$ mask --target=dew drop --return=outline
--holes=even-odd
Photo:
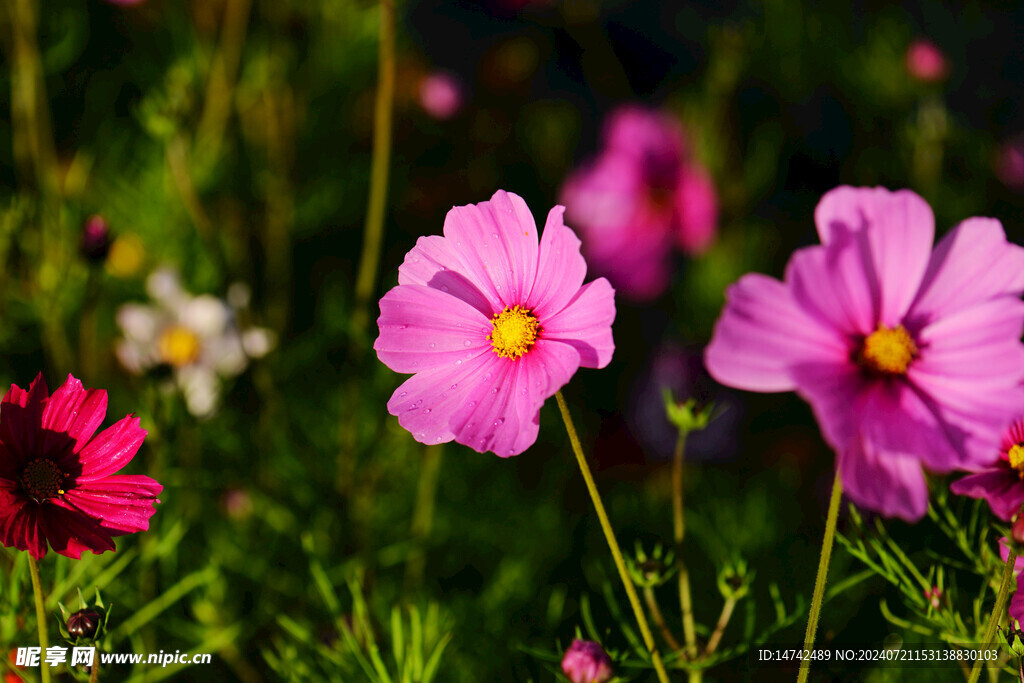
[[[501,426],[504,422],[504,418],[499,418],[494,421],[493,426],[497,427]]]
[[[455,365],[461,365],[463,361],[460,359],[455,361]]]
[[[430,348],[434,348],[436,347],[436,343],[432,342],[429,345]]]
[[[457,384],[453,384],[450,386],[450,390],[456,390],[458,385]]]
[[[423,401],[422,399],[418,400],[413,404],[417,407],[421,405],[422,405]]]
[[[475,424],[475,422],[468,422],[466,425],[466,429],[471,429]]]
[[[496,387],[494,388],[492,388],[490,393],[493,394],[497,394],[498,392],[498,388]]]
[[[489,372],[485,374],[483,378],[483,381],[489,381],[492,377],[492,373]]]
[[[429,414],[431,411],[432,410],[428,408],[424,408],[426,409],[423,409],[422,414]]]
[[[470,401],[467,405],[467,407],[471,409],[475,407],[478,404],[474,401]]]
[[[399,394],[399,398],[404,398],[407,394],[409,392],[404,392],[404,391]]]
[[[467,347],[471,346],[472,344],[472,342],[468,339],[464,341],[464,346]]]
[[[495,239],[499,239],[499,235],[496,233],[492,233],[492,238]]]
[[[446,292],[450,291],[448,287],[443,285],[442,287],[441,285],[441,291]]]
[[[520,395],[526,396],[528,392],[526,388],[523,388],[520,393],[522,394]]]

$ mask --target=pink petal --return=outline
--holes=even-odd
[[[969,306],[1002,296],[1019,297],[1024,290],[1024,248],[1007,242],[1000,221],[989,218],[971,218],[964,221],[946,235],[936,247],[924,276],[920,292],[912,307],[910,317],[927,321],[956,312]]]
[[[610,362],[615,348],[611,329],[616,313],[613,289],[606,279],[600,278],[580,288],[572,300],[561,310],[550,317],[541,319],[541,337],[545,339],[562,342],[575,348],[579,353],[581,367],[603,368]]]
[[[646,192],[642,163],[632,155],[614,152],[603,154],[570,175],[560,195],[559,203],[565,206],[566,219],[579,230],[587,249],[598,249],[607,244],[628,244],[629,236],[638,232],[631,223],[639,204],[644,200]]]
[[[985,499],[996,516],[1005,521],[1009,521],[1019,512],[1024,501],[1024,484],[1014,469],[1004,467],[962,477],[950,485],[950,489],[954,494],[966,496],[977,499]]]
[[[912,365],[914,371],[957,378],[969,378],[976,383],[1002,386],[1015,385],[1024,381],[1024,346],[1019,341],[1024,328],[1024,303],[1018,299],[1005,297],[969,307],[942,317],[921,330],[918,336],[922,349],[920,359]]]
[[[454,361],[450,366],[419,373],[408,379],[396,389],[387,405],[389,413],[398,417],[400,425],[410,432],[417,441],[428,444],[434,444],[450,441],[456,437],[450,427],[451,416],[468,400],[467,395],[482,382],[482,378],[489,372],[494,375],[500,358],[492,351],[485,351],[470,359]]]
[[[827,245],[803,248],[793,254],[787,266],[785,280],[790,285],[794,300],[809,314],[820,320],[827,321],[831,327],[847,337],[863,337],[874,331],[878,324],[879,293],[868,254],[869,244],[864,232],[844,232],[836,235]]]
[[[998,542],[1001,561],[1005,564],[1009,557],[1008,539],[1005,537],[1001,537]],[[1016,574],[1024,570],[1024,554],[1020,554],[1016,559],[1014,565],[1014,573]]]
[[[457,441],[479,452],[491,451],[504,457],[518,453],[535,440],[537,432],[533,420],[536,410],[522,416],[515,410],[514,397],[518,388],[516,380],[522,359],[515,361],[495,356],[496,362],[488,365],[485,372],[474,379],[473,386],[458,409],[452,415],[450,425]],[[530,442],[523,445],[524,440]]]
[[[155,497],[164,489],[159,483],[149,477],[140,475],[116,475],[98,481],[84,483],[67,492],[64,497],[70,507],[83,513],[96,520],[98,524],[115,535],[146,530],[149,526],[149,519],[155,513],[154,505],[160,501]]]
[[[900,323],[917,293],[930,257],[934,236],[934,216],[927,202],[909,190],[890,192],[882,188],[855,188],[843,186],[832,190],[823,197],[815,211],[815,219],[823,245],[827,244],[850,232],[864,232],[868,249],[863,255],[867,279],[873,280],[878,304],[876,323],[892,327]]]
[[[1021,589],[1021,578],[1018,574],[1016,585],[1016,589],[1010,600],[1008,607],[1008,615],[1017,622],[1018,629],[1021,623],[1024,623],[1024,590]]]
[[[41,559],[47,552],[46,538],[41,535],[38,522],[39,504],[27,501],[21,496],[6,489],[0,489],[0,541],[7,547],[12,547],[29,552],[37,560]]]
[[[21,464],[38,455],[37,441],[44,401],[48,398],[48,389],[43,374],[39,373],[26,392],[16,385],[12,385],[0,404],[0,441],[6,446],[9,453],[17,458]]]
[[[399,268],[399,285],[424,285],[447,293],[469,304],[486,317],[492,316],[495,308],[481,290],[463,274],[456,271],[460,266],[460,258],[451,252],[452,243],[441,235],[419,237],[414,248],[407,254],[403,263]]]
[[[850,362],[834,362],[822,363],[799,363],[792,368],[791,373],[795,381],[797,393],[810,404],[826,442],[838,451],[859,435],[861,417],[857,407],[861,402],[859,398],[870,385],[859,368]]]
[[[928,489],[922,469],[916,458],[878,450],[859,439],[853,439],[847,448],[838,452],[838,466],[844,491],[858,506],[878,512],[889,517],[898,517],[910,522],[918,521],[927,512],[928,498]]]
[[[792,369],[801,364],[825,363],[838,366],[847,363],[849,354],[846,342],[824,324],[808,316],[796,303],[786,285],[772,278],[757,274],[747,274],[727,290],[725,308],[715,327],[712,339],[705,352],[705,365],[713,377],[722,384],[752,391],[788,391],[797,388]]]
[[[93,482],[108,476],[120,470],[132,460],[147,435],[147,431],[140,427],[140,418],[128,415],[95,436],[81,451],[79,456],[82,472],[76,479],[79,486],[86,482]]]
[[[445,217],[444,237],[456,244],[450,248],[459,259],[461,272],[481,290],[491,304],[494,312],[499,312],[505,307],[520,304],[528,295],[537,271],[538,237],[534,219],[523,199],[517,195],[499,190],[487,202],[452,208]]]
[[[455,360],[473,357],[492,347],[487,338],[493,328],[489,320],[476,309],[461,299],[423,285],[400,285],[388,291],[380,301],[381,314],[378,320],[380,334],[374,344],[379,359],[393,371],[413,373],[441,367],[453,367]]]
[[[80,380],[69,374],[64,384],[51,395],[44,406],[41,421],[42,428],[40,448],[41,452],[55,458],[61,455],[66,457],[79,452],[94,434],[104,419],[107,407],[107,391],[94,389],[85,390]]]
[[[624,105],[616,109],[608,116],[604,128],[604,145],[607,150],[634,155],[642,159],[645,153],[656,152],[673,156],[681,160],[686,153],[682,129],[677,120],[667,114],[636,105]]]
[[[690,254],[700,254],[709,248],[715,237],[718,213],[717,200],[714,186],[709,174],[700,167],[693,166],[685,170],[676,191],[676,208],[679,218],[678,225],[675,231],[675,242],[681,249]]]
[[[93,520],[80,512],[58,505],[47,503],[40,506],[39,525],[44,535],[55,552],[73,559],[80,559],[83,551],[90,550],[96,554],[117,549],[110,534]]]
[[[580,252],[580,241],[572,230],[565,226],[563,222],[564,207],[556,206],[549,212],[540,244],[539,259],[535,281],[527,299],[528,306],[539,320],[545,320],[564,308],[578,292],[586,274],[586,263]]]

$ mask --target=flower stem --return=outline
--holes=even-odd
[[[89,683],[98,683],[99,661],[99,655],[94,655],[95,658],[90,671]]]
[[[997,627],[1004,613],[1009,593],[1009,589],[1017,556],[1016,548],[1014,543],[1010,543],[1007,561],[1003,569],[1000,585],[995,604],[987,625],[982,644],[989,644],[994,642]],[[977,660],[972,668],[969,683],[976,683],[980,677],[983,661]]]
[[[672,484],[673,490],[673,515],[678,577],[678,586],[687,656],[690,661],[696,659],[698,653],[688,570],[683,557],[683,543],[685,531],[682,478],[687,431],[680,428],[674,451]],[[697,680],[700,680],[700,671],[697,671]]]
[[[557,391],[555,395],[580,469],[600,522],[603,531],[641,632],[642,637],[649,652],[660,683],[668,683],[669,679],[638,597],[635,587],[628,573],[626,565],[600,496],[588,465],[566,403],[561,392]]]
[[[672,650],[676,651],[680,649],[680,645],[668,627],[661,612],[657,599],[652,587],[646,585],[643,589],[644,598],[656,627],[660,630],[665,641]]]
[[[825,531],[810,610],[804,644],[805,651],[813,648],[817,626],[821,610],[838,517],[838,512],[842,494],[842,484],[838,468],[835,474],[827,517]],[[801,661],[798,677],[798,683],[805,683],[808,679],[810,664],[810,659],[806,658]]]
[[[28,558],[31,579],[33,588],[38,632],[39,645],[44,654],[49,645],[48,639],[46,615],[38,565],[35,559],[29,553]],[[49,683],[50,679],[49,667],[45,665],[40,667],[41,683]]]
[[[704,657],[710,656],[715,650],[719,644],[723,635],[725,629],[731,617],[738,600],[732,596],[726,599],[714,631],[711,636],[704,651]]]
[[[367,308],[376,282],[383,236],[392,134],[392,113],[394,101],[395,66],[395,11],[394,0],[381,0],[378,89],[376,94],[371,172],[368,208],[364,231],[364,241],[356,283],[353,327],[357,334],[361,334],[365,328],[368,320]]]

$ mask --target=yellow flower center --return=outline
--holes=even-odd
[[[875,374],[888,375],[901,375],[905,374],[910,363],[917,355],[918,350],[908,331],[901,325],[891,328],[880,325],[877,329],[866,337],[859,352],[858,357],[860,364]]]
[[[179,368],[194,362],[198,359],[200,352],[200,342],[195,333],[183,326],[177,325],[167,328],[161,335],[158,342],[158,352],[161,360],[174,367]]]
[[[492,344],[494,350],[497,355],[513,359],[517,359],[525,354],[535,342],[539,329],[538,321],[528,310],[517,305],[511,308],[507,307],[499,314],[495,314],[492,319],[492,333],[486,337]]]
[[[21,481],[26,492],[33,498],[40,501],[64,494],[63,485],[66,476],[57,466],[54,462],[48,459],[37,459],[28,463],[22,473]]]
[[[1018,471],[1023,479],[1024,477],[1024,444],[1015,444],[1008,450],[1008,457],[1010,466]]]

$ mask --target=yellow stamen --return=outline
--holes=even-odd
[[[495,314],[492,319],[492,333],[486,337],[492,344],[494,350],[497,355],[513,359],[517,359],[525,354],[535,342],[539,329],[538,321],[528,310],[517,305],[511,308],[507,307],[499,314]]]
[[[873,373],[885,375],[901,375],[905,374],[910,363],[917,355],[918,350],[908,331],[901,325],[891,328],[880,325],[875,331],[866,337],[858,354],[858,360],[860,364]]]
[[[196,361],[200,353],[200,342],[196,334],[187,328],[179,325],[167,328],[161,335],[158,342],[158,350],[161,360],[176,368],[182,367]]]
[[[1024,444],[1014,444],[1008,452],[1009,463],[1011,467],[1018,470],[1023,478],[1024,476]]]

